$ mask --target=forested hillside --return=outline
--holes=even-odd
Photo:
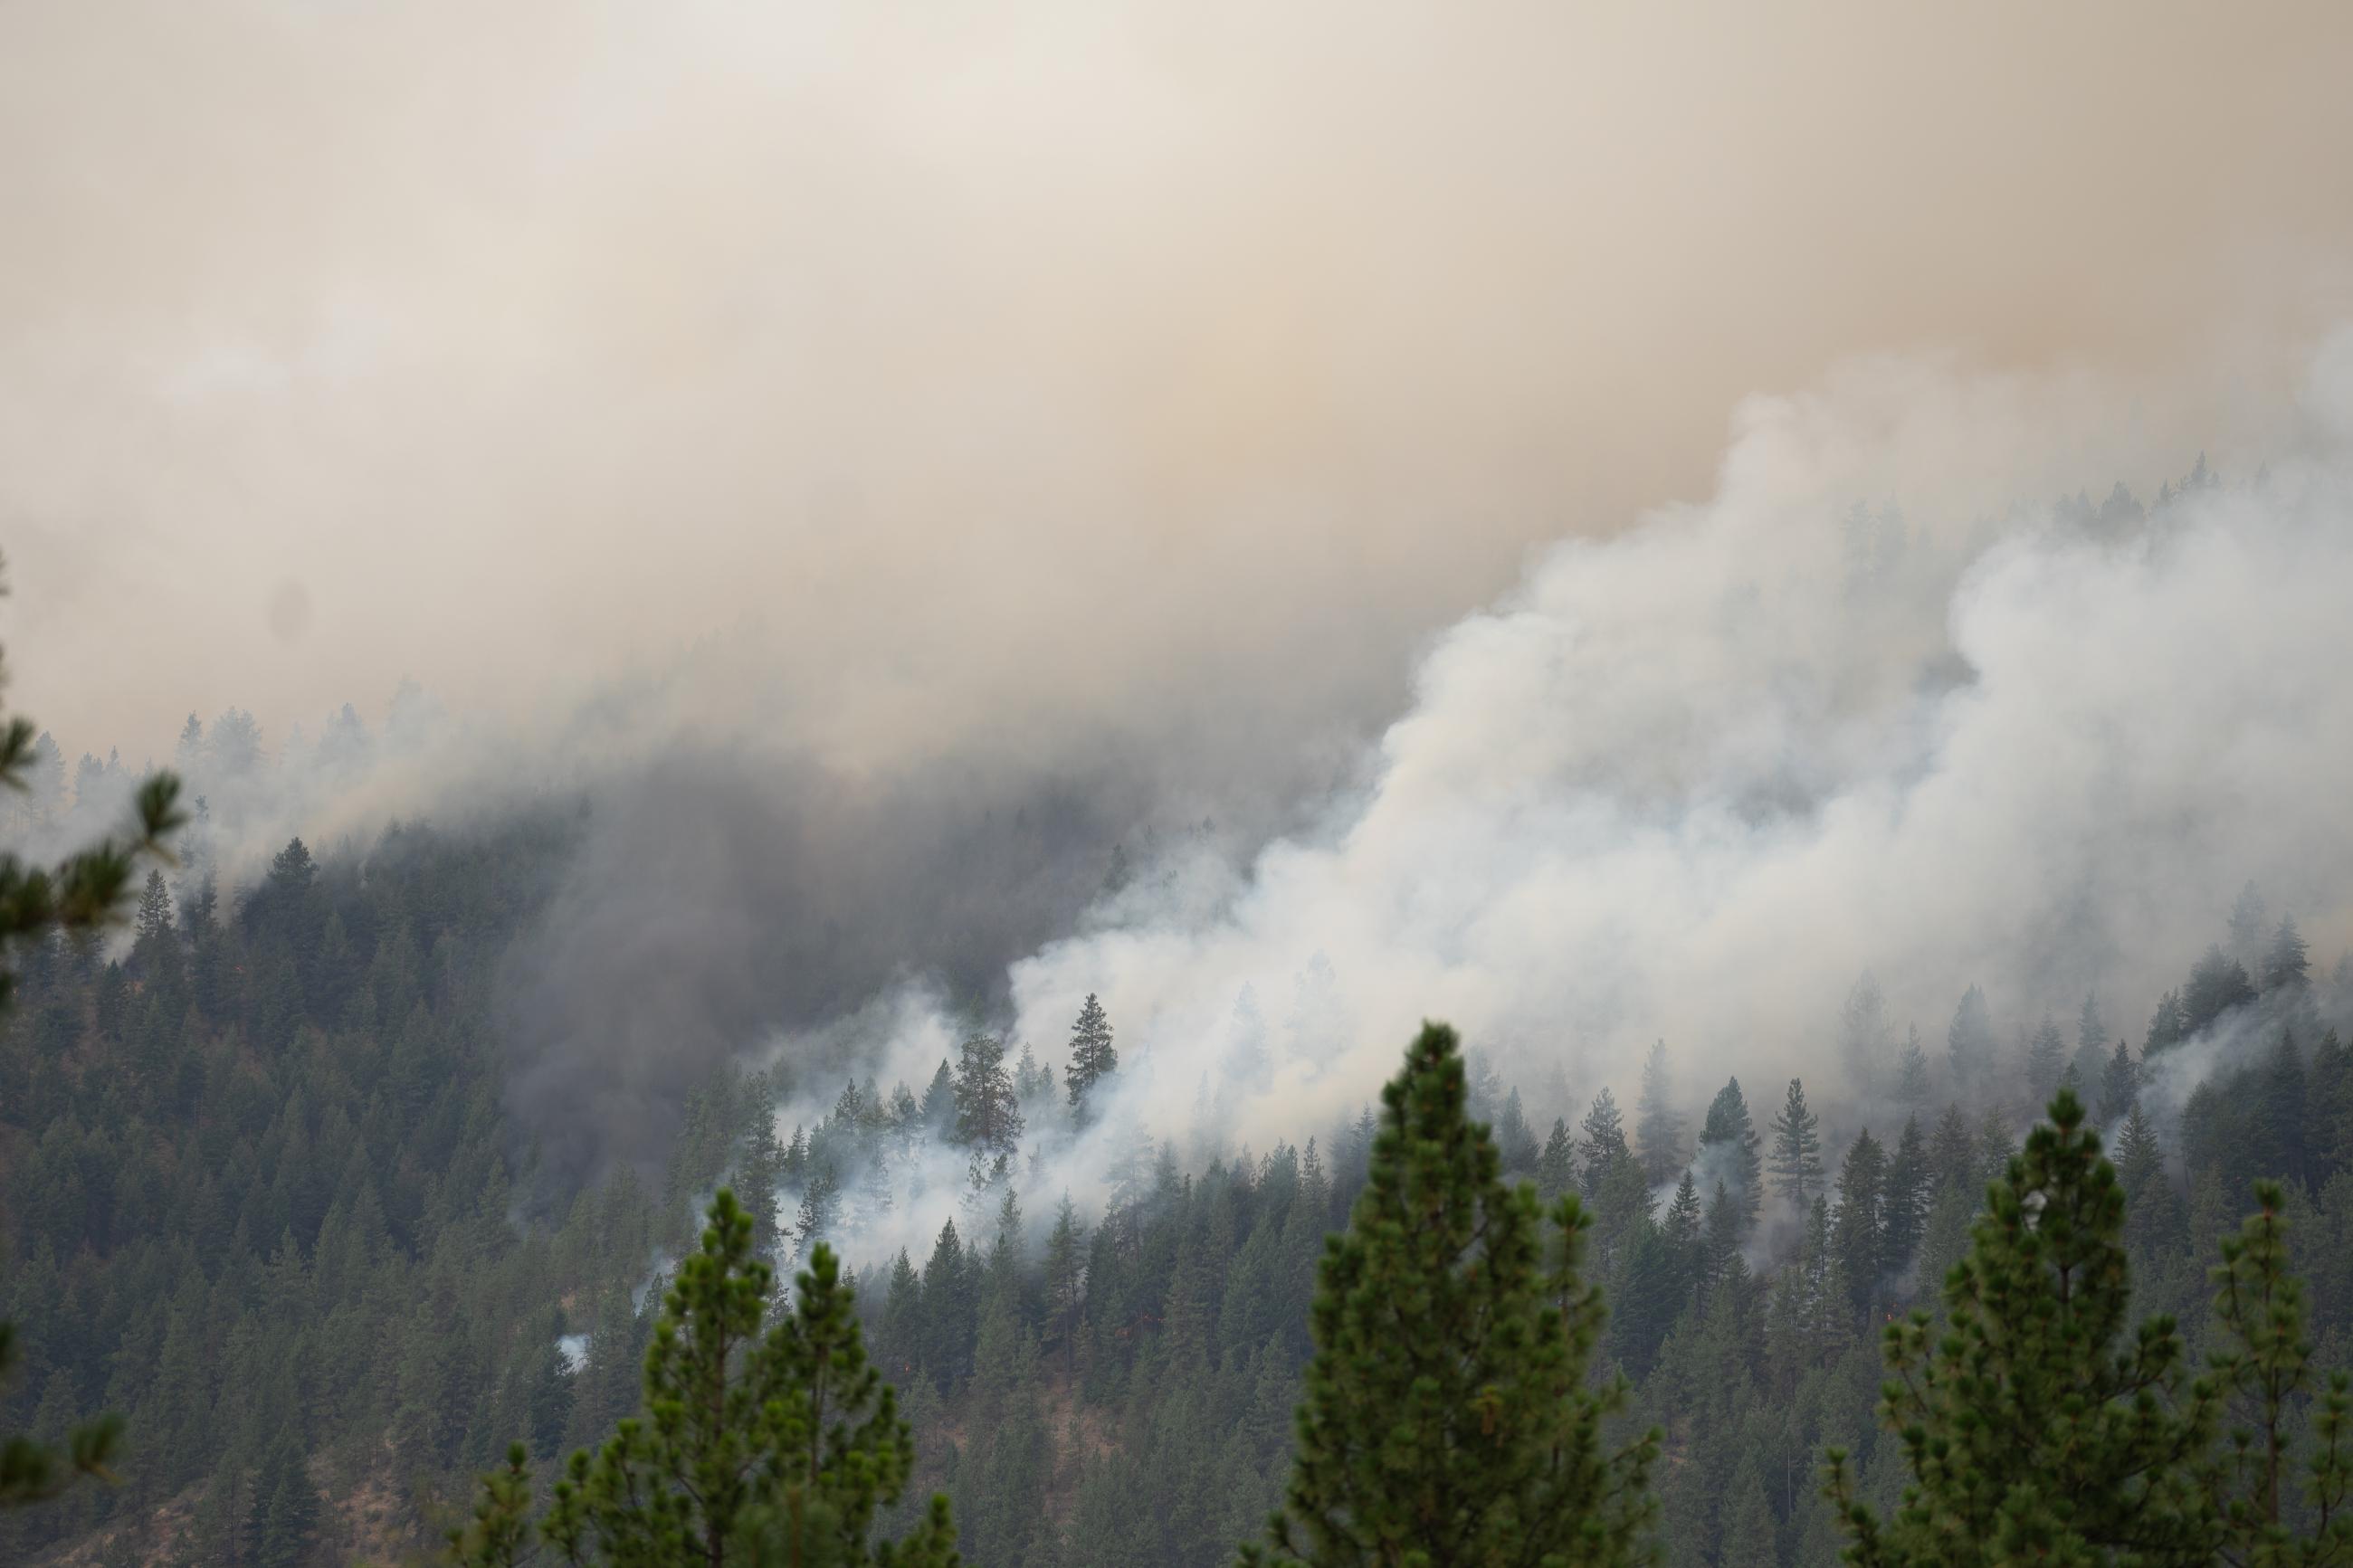
[[[690,1243],[701,1203],[722,1180],[748,1194],[758,1248],[787,1266],[823,1237],[850,1246],[914,1163],[951,1145],[970,1186],[931,1247],[864,1262],[856,1288],[875,1353],[917,1429],[916,1498],[944,1489],[974,1564],[1213,1564],[1258,1531],[1284,1477],[1319,1255],[1363,1185],[1372,1112],[1269,1151],[1141,1146],[1100,1215],[1025,1183],[1026,1131],[1087,1112],[1088,1090],[1117,1071],[1116,1012],[1091,1004],[1060,1061],[976,1035],[927,1084],[844,1083],[817,1125],[776,1127],[773,1107],[830,1088],[735,1073],[698,1090],[667,1168],[554,1190],[505,1117],[492,994],[505,948],[562,866],[575,819],[553,809],[486,830],[394,829],[363,852],[287,845],[255,887],[227,898],[207,879],[151,879],[121,952],[61,938],[26,956],[0,1042],[1,1317],[18,1322],[25,1355],[0,1424],[54,1436],[100,1407],[128,1418],[121,1482],[0,1519],[0,1556],[280,1567],[427,1552],[513,1437],[543,1462],[599,1438],[633,1408],[660,1273]],[[2208,1331],[2209,1269],[2260,1175],[2284,1178],[2293,1246],[2327,1365],[2345,1365],[2353,1311],[2353,1057],[2292,924],[2265,920],[2253,896],[2131,1041],[2087,998],[2072,1028],[2000,1021],[1972,985],[1936,1047],[1895,1037],[1868,981],[1847,1004],[1850,1066],[1895,1110],[1873,1127],[1827,1123],[1775,1064],[1686,1093],[1662,1045],[1641,1081],[1546,1117],[1474,1059],[1471,1094],[1514,1175],[1584,1196],[1596,1216],[1587,1263],[1609,1308],[1599,1355],[1635,1385],[1624,1426],[1662,1426],[1661,1544],[1672,1564],[1826,1564],[1836,1532],[1818,1477],[1826,1446],[1851,1449],[1865,1496],[1892,1502],[1902,1470],[1873,1415],[1882,1375],[1878,1327],[1960,1257],[1978,1203],[2049,1091],[2072,1081],[2108,1127],[2126,1192],[2137,1308],[2178,1315],[2195,1345]],[[2186,1099],[2174,1087],[2211,1055],[2218,1066]]]

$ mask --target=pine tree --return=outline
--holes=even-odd
[[[248,1536],[253,1545],[251,1559],[254,1568],[298,1568],[309,1559],[321,1511],[320,1499],[308,1473],[298,1431],[292,1420],[281,1419],[276,1423],[255,1484]]]
[[[1895,1096],[1898,1103],[1915,1114],[1925,1110],[1932,1094],[1928,1061],[1916,1026],[1908,1026],[1906,1041],[1898,1058]]]
[[[2094,994],[2087,993],[2078,1015],[2077,1042],[2069,1064],[2081,1099],[2092,1096],[2100,1085],[2108,1061],[2108,1037],[2105,1017]]]
[[[1548,1203],[1577,1188],[1577,1161],[1574,1143],[1564,1119],[1556,1118],[1538,1161],[1537,1185],[1540,1198]]]
[[[1552,1216],[1558,1237],[1549,1244],[1532,1186],[1504,1187],[1492,1142],[1466,1114],[1463,1068],[1451,1030],[1428,1025],[1383,1095],[1383,1124],[1349,1232],[1333,1240],[1322,1264],[1311,1325],[1317,1353],[1308,1368],[1293,1474],[1265,1547],[1244,1547],[1245,1563],[1413,1563],[1427,1568],[1537,1568],[1538,1563],[1632,1564],[1643,1559],[1650,1508],[1645,1484],[1655,1436],[1606,1455],[1599,1426],[1624,1394],[1589,1384],[1585,1363],[1603,1323],[1599,1294],[1576,1273],[1583,1218],[1577,1199],[1564,1198]]]
[[[1076,1345],[1084,1298],[1085,1273],[1084,1232],[1067,1193],[1060,1204],[1054,1227],[1047,1242],[1045,1280],[1048,1327],[1062,1352],[1065,1378],[1076,1374]]]
[[[806,1187],[794,1228],[799,1257],[807,1258],[831,1230],[839,1206],[839,1184],[830,1162],[819,1165],[812,1173]],[[757,1225],[754,1231],[756,1247]]]
[[[2023,1067],[2029,1087],[2038,1100],[2045,1100],[2056,1092],[2067,1064],[2063,1037],[2055,1023],[2046,1016],[2025,1050]]]
[[[820,1247],[798,1279],[792,1310],[766,1323],[773,1277],[753,1249],[753,1220],[723,1188],[712,1204],[701,1247],[682,1263],[665,1298],[644,1368],[645,1417],[627,1419],[596,1453],[575,1452],[536,1532],[570,1562],[610,1568],[665,1568],[689,1563],[899,1563],[951,1568],[956,1559],[944,1497],[900,1542],[874,1542],[876,1513],[897,1500],[913,1468],[913,1441],[891,1389],[867,1362],[857,1316],[830,1250]],[[531,1483],[520,1451],[511,1451],[507,1470],[486,1478],[473,1526],[452,1541],[464,1568],[512,1568],[529,1548],[533,1528],[517,1517]]]
[[[954,1081],[955,1122],[952,1141],[959,1145],[995,1153],[1012,1153],[1023,1129],[1023,1119],[1011,1077],[1004,1065],[1004,1042],[990,1035],[976,1034],[964,1040]]]
[[[2353,1543],[2353,1515],[2343,1507],[2353,1491],[2353,1456],[2345,1447],[2353,1414],[2353,1384],[2342,1371],[2331,1373],[2311,1423],[2316,1450],[2306,1461],[2306,1514],[2315,1521],[2312,1534],[2300,1538],[2290,1531],[2290,1490],[2296,1409],[2315,1382],[2314,1348],[2307,1336],[2302,1284],[2289,1271],[2284,1189],[2276,1181],[2255,1184],[2256,1210],[2235,1237],[2222,1239],[2213,1311],[2222,1344],[2213,1358],[2237,1423],[2230,1433],[2217,1474],[2236,1562],[2307,1565],[2338,1561]]]
[[[1070,1060],[1064,1075],[1066,1089],[1073,1117],[1082,1121],[1087,1118],[1089,1098],[1102,1079],[1116,1070],[1118,1060],[1107,1016],[1097,996],[1090,992],[1074,1024],[1070,1043]]]
[[[1702,1239],[1702,1259],[1697,1288],[1704,1292],[1710,1292],[1741,1270],[1740,1250],[1746,1221],[1738,1202],[1723,1181],[1717,1181],[1706,1210]]]
[[[1753,1227],[1761,1205],[1762,1191],[1757,1137],[1736,1077],[1712,1100],[1701,1132],[1700,1152],[1703,1162],[1716,1161],[1715,1171],[1729,1181],[1739,1197],[1748,1226]]]
[[[2297,930],[2292,918],[2284,916],[2263,957],[2261,970],[2263,987],[2266,992],[2295,991],[2304,988],[2308,983],[2308,947]]]
[[[1505,1171],[1514,1173],[1534,1173],[1539,1151],[1526,1121],[1518,1089],[1514,1087],[1508,1093],[1493,1125],[1493,1137]]]
[[[167,936],[173,930],[173,912],[171,898],[160,868],[151,868],[143,888],[133,926],[136,940],[142,942],[151,942]]]
[[[1921,1237],[1932,1195],[1932,1179],[1927,1144],[1915,1117],[1907,1117],[1894,1152],[1888,1161],[1882,1201],[1882,1269],[1889,1275],[1899,1274],[1910,1265]]]
[[[1646,1058],[1642,1074],[1635,1138],[1636,1151],[1648,1181],[1654,1184],[1663,1181],[1683,1163],[1683,1117],[1672,1108],[1672,1083],[1665,1046],[1662,1040],[1656,1042]]]
[[[1972,1096],[1984,1089],[1992,1072],[1997,1047],[1992,1021],[1981,989],[1971,984],[1958,1004],[1947,1033],[1947,1053],[1955,1089]]]
[[[2244,884],[2227,920],[2229,955],[2245,970],[2259,973],[2267,940],[2272,932],[2265,900],[2253,880]]]
[[[946,1134],[954,1124],[955,1114],[955,1098],[954,1075],[948,1062],[943,1058],[927,1088],[919,1108],[923,1125],[939,1134]]]
[[[2163,994],[2153,1012],[2142,1051],[2143,1066],[2152,1063],[2156,1057],[2178,1045],[2187,1037],[2181,995],[2177,990]]]
[[[1772,1122],[1773,1140],[1767,1168],[1782,1195],[1801,1212],[1820,1187],[1823,1173],[1818,1118],[1809,1110],[1800,1079],[1790,1079],[1783,1108]]]
[[[1886,1165],[1884,1151],[1866,1128],[1861,1131],[1842,1160],[1838,1184],[1838,1208],[1832,1242],[1856,1313],[1865,1312],[1877,1293],[1878,1283],[1886,1267],[1886,1217],[1884,1208]]]
[[[1606,1086],[1599,1092],[1582,1122],[1579,1147],[1583,1193],[1589,1199],[1597,1194],[1609,1173],[1629,1157],[1619,1109],[1609,1089]]]
[[[2184,1347],[2169,1319],[2150,1320],[2124,1345],[2128,1291],[2123,1239],[2125,1194],[2072,1093],[2063,1090],[1993,1190],[1974,1231],[1974,1247],[1945,1284],[1949,1320],[1941,1329],[1923,1311],[1887,1331],[1887,1359],[1894,1373],[1882,1407],[1913,1477],[1901,1505],[1884,1521],[1861,1500],[1843,1450],[1832,1449],[1827,1489],[1851,1536],[1848,1560],[1859,1568],[1897,1564],[1980,1565],[2034,1560],[2189,1568],[2211,1562],[2220,1531],[2200,1469],[2219,1414],[2212,1384],[2189,1379]]]
[[[2140,1086],[2140,1075],[2127,1041],[2119,1038],[2102,1073],[2099,1089],[2098,1112],[2102,1123],[2112,1123],[2127,1113],[2137,1100]]]
[[[1958,1104],[1949,1104],[1939,1118],[1930,1142],[1929,1164],[1933,1185],[1939,1187],[1949,1184],[1958,1185],[1974,1199],[1978,1185],[1977,1144]]]

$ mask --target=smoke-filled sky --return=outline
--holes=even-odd
[[[161,754],[185,713],[246,705],[273,737],[352,700],[372,721],[405,676],[466,712],[543,714],[620,673],[663,669],[716,627],[754,640],[761,721],[853,767],[917,757],[979,732],[1032,750],[1103,725],[1153,744],[1258,753],[1386,718],[1419,639],[1513,581],[1532,544],[1626,526],[1639,505],[1704,493],[1737,398],[1810,384],[1849,353],[1952,347],[1998,367],[2080,361],[2151,382],[2151,433],[2227,446],[2283,389],[2282,363],[2346,298],[2348,17],[2335,5],[1833,6],[656,4],[27,1],[0,13],[0,526],[17,595],[6,612],[19,701],[78,749]],[[723,722],[744,693],[704,692]]]

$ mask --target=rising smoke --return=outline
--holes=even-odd
[[[1440,637],[1418,670],[1415,700],[1381,738],[1370,783],[1236,869],[1198,858],[1166,866],[1012,968],[1013,1034],[1051,1047],[1088,992],[1101,993],[1123,1031],[1122,1113],[1041,1182],[1092,1189],[1139,1134],[1183,1137],[1203,1118],[1225,1148],[1324,1132],[1372,1095],[1419,1018],[1449,1018],[1521,1081],[1631,1091],[1644,1047],[1664,1035],[1696,1086],[1740,1071],[1761,1120],[1760,1091],[1793,1072],[1848,1116],[1879,1107],[1893,1064],[1841,1061],[1840,1008],[1865,969],[1884,987],[1886,1016],[1939,1043],[1962,990],[1983,984],[2001,1026],[2073,1015],[2089,991],[2131,1028],[2218,931],[2243,879],[2258,879],[2330,962],[2353,935],[2353,846],[2339,824],[2353,712],[2338,655],[2353,573],[2353,333],[2323,349],[2300,412],[2261,471],[2216,475],[2201,462],[2152,483],[2099,385],[1972,375],[1946,365],[1881,362],[1851,369],[1816,393],[1746,405],[1711,500],[1656,512],[1617,539],[1562,543],[1510,595]],[[920,1083],[953,1029],[910,1005],[889,1067]],[[2084,468],[2141,483],[2147,505],[2105,489],[2020,507]],[[2212,1065],[2221,1038],[2180,1058]]]

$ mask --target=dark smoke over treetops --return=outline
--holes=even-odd
[[[691,1087],[768,1040],[842,1016],[885,989],[919,983],[975,1016],[1002,1006],[1010,962],[1071,928],[1131,853],[1145,852],[1167,805],[1151,770],[1101,763],[1084,770],[955,763],[881,781],[849,778],[810,763],[708,748],[676,752],[593,789],[580,849],[538,921],[518,940],[502,969],[497,1020],[512,1058],[508,1105],[557,1179],[586,1177],[613,1162],[659,1160]],[[817,1093],[843,1047],[811,1047],[786,1063],[786,1078]]]

